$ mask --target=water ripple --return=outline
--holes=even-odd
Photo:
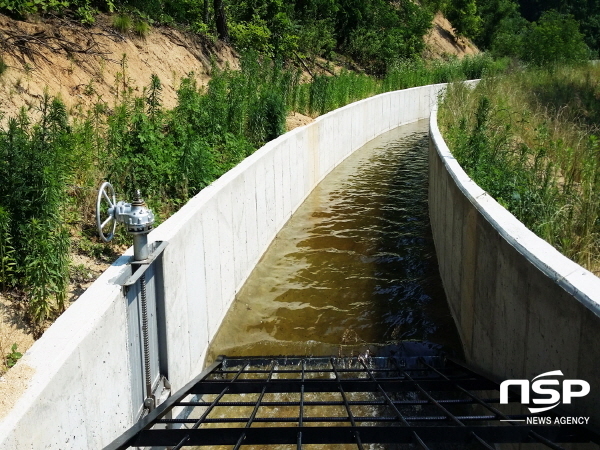
[[[427,122],[420,122],[391,131],[363,147],[332,172],[311,194],[278,235],[238,295],[211,346],[208,359],[224,353],[232,356],[272,354],[297,354],[299,348],[310,354],[337,354],[339,346],[352,345],[374,346],[412,340],[433,342],[460,352],[460,344],[440,281],[430,229],[427,205]]]

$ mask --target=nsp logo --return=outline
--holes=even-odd
[[[530,389],[536,394],[549,397],[541,398],[534,398],[533,403],[539,405],[552,405],[538,408],[528,408],[532,414],[547,411],[557,406],[561,403],[561,391],[546,386],[560,386],[560,381],[556,379],[542,377],[564,376],[561,370],[555,370],[538,375],[532,380],[531,385],[529,380],[521,379],[511,379],[502,382],[500,386],[500,404],[508,404],[508,387],[512,385],[518,385],[521,389],[521,404],[530,404]],[[589,383],[583,380],[575,379],[564,379],[562,382],[562,403],[566,404],[570,404],[572,399],[576,397],[583,397],[590,392],[590,387]],[[574,390],[575,386],[579,389]]]

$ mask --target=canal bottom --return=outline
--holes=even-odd
[[[444,352],[458,356],[462,356],[462,346],[442,287],[429,220],[427,199],[428,185],[428,120],[422,120],[393,130],[378,137],[358,150],[335,169],[319,184],[281,230],[236,297],[208,351],[207,364],[223,353],[229,356],[291,355],[319,356],[352,356],[363,354],[386,356],[391,352]]]

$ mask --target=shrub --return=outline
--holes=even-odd
[[[589,51],[584,41],[584,36],[580,33],[578,24],[572,16],[560,14],[552,10],[544,13],[537,23],[533,23],[524,36],[524,43],[521,47],[521,55],[523,60],[538,65],[578,62],[587,60],[589,56]]]
[[[257,17],[250,22],[242,22],[230,24],[229,29],[232,41],[240,51],[254,50],[266,55],[272,55],[274,50],[271,41],[271,31],[267,26],[266,22]]]
[[[133,26],[133,32],[137,35],[142,38],[146,38],[146,37],[149,33],[151,28],[149,24],[145,21],[143,20],[135,20]]]
[[[122,33],[127,33],[131,30],[132,26],[132,20],[130,15],[126,13],[117,13],[113,18],[113,27],[118,31]]]

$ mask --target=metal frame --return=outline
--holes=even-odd
[[[135,419],[138,419],[165,399],[171,393],[168,378],[166,347],[165,319],[162,278],[162,253],[168,244],[168,241],[151,243],[149,247],[151,252],[146,260],[140,261],[130,261],[131,272],[124,273],[118,282],[123,288],[127,306],[127,320],[129,357],[132,375],[131,380],[132,405]]]
[[[459,362],[435,356],[417,358],[371,357],[346,358],[221,358],[109,446],[108,449],[123,449],[131,447],[166,446],[177,450],[185,446],[229,445],[236,449],[243,445],[285,444],[301,449],[304,444],[353,444],[361,450],[366,443],[397,444],[415,444],[423,450],[440,443],[493,450],[495,443],[538,443],[553,449],[561,449],[560,443],[600,442],[600,435],[581,426],[535,425],[506,421],[527,418],[527,414],[510,414],[499,409],[514,411],[520,406],[517,396],[511,399],[512,405],[499,405],[498,393],[499,385],[477,374]],[[188,413],[176,419],[165,418],[176,407]],[[325,408],[326,415],[314,415],[315,407]],[[286,412],[276,417],[270,414],[276,407]],[[273,399],[271,394],[282,394],[286,400]],[[229,415],[221,413],[229,409],[233,412]]]

